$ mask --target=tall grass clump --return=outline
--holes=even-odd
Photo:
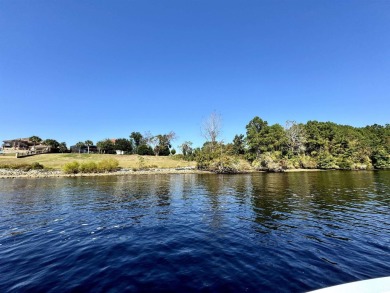
[[[76,161],[71,162],[64,165],[62,169],[64,173],[68,174],[87,173],[97,173],[112,172],[118,170],[119,164],[119,162],[115,159],[110,158],[112,159],[108,159],[100,161],[96,163],[92,161],[88,162],[82,163],[81,164]]]
[[[75,174],[79,173],[79,169],[80,165],[77,161],[73,161],[73,162],[66,163],[62,168],[64,173],[69,174]]]
[[[32,170],[40,170],[44,169],[44,166],[41,164],[37,162],[34,162],[30,164],[0,164],[0,169],[12,169],[26,171],[26,172]]]
[[[80,164],[79,169],[80,172],[83,173],[94,173],[98,172],[98,168],[96,163],[92,161],[91,162],[87,162]]]
[[[110,159],[106,159],[101,161],[97,163],[97,171],[100,172],[110,172],[118,170],[119,163],[118,160],[111,158]]]

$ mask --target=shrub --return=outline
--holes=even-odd
[[[176,154],[172,156],[173,159],[178,160],[185,160],[185,156],[182,154]]]
[[[288,162],[285,160],[281,159],[281,154],[277,152],[273,153],[271,153],[267,152],[260,155],[257,159],[252,162],[252,166],[257,170],[263,170],[273,172],[281,172],[288,168],[287,167]]]
[[[44,166],[37,162],[35,162],[31,164],[14,164],[16,165],[8,164],[4,164],[0,165],[0,169],[14,169],[21,170],[26,172],[30,170],[36,170],[43,169],[44,167]]]
[[[355,169],[355,165],[353,161],[351,159],[347,158],[343,158],[339,160],[338,159],[337,165],[338,165],[340,169],[347,170]]]
[[[317,163],[315,159],[309,156],[300,156],[300,166],[305,169],[313,169],[317,168]]]
[[[64,173],[69,174],[77,174],[79,171],[79,163],[77,161],[73,161],[73,162],[66,163],[63,167],[63,169]]]
[[[82,173],[96,173],[98,170],[97,165],[96,163],[91,161],[92,162],[88,162],[82,163],[79,167],[79,171]]]
[[[197,156],[197,168],[200,170],[205,170],[217,173],[224,174],[229,174],[240,173],[244,171],[244,168],[247,168],[247,166],[240,164],[238,157],[224,155],[218,158],[207,158],[207,156]]]
[[[323,169],[339,169],[339,167],[336,163],[336,159],[329,153],[327,152],[323,152],[325,153],[321,153],[318,158],[318,168]]]
[[[44,169],[44,166],[37,162],[35,162],[31,164],[31,169],[35,170],[39,170]]]
[[[108,159],[98,162],[97,167],[97,171],[100,172],[110,172],[118,170],[119,162],[115,159],[109,158],[111,159]]]

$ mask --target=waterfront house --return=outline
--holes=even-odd
[[[28,138],[20,138],[18,139],[4,140],[2,146],[3,152],[6,153],[20,153],[35,152],[46,153],[51,151],[51,147],[46,145],[42,144],[37,145]]]

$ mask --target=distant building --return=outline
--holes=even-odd
[[[29,150],[30,147],[35,145],[34,144],[34,143],[29,140],[29,138],[20,138],[18,139],[4,140],[2,146],[4,150],[16,150],[14,151],[21,150]]]
[[[81,147],[80,149],[75,145],[71,146],[70,147],[70,152],[73,153],[88,153],[88,147],[86,146]],[[96,146],[92,145],[93,146],[89,146],[89,153],[98,153],[98,148]]]
[[[45,145],[41,144],[37,145],[28,138],[20,138],[18,139],[4,140],[2,146],[4,154],[5,153],[27,152],[31,151],[36,152],[50,152],[51,148],[50,146]]]

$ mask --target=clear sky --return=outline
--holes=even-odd
[[[51,138],[73,144],[79,141],[126,137],[133,131],[149,131],[153,134],[175,131],[179,137],[174,146],[191,139],[198,147],[204,140],[200,134],[201,122],[214,110],[223,117],[223,139],[230,142],[235,134],[245,133],[245,125],[256,115],[272,124],[293,120],[304,122],[310,120],[329,121],[356,126],[390,123],[390,1],[326,0],[213,1],[209,0],[117,0],[113,1],[81,0],[0,0],[0,140],[37,135],[44,139]]]

